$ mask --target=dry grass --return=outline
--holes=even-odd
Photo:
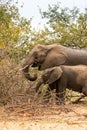
[[[3,129],[10,130],[36,130],[34,129],[41,130],[47,129],[50,130],[75,130],[73,129],[80,130],[87,130],[87,102],[83,101],[78,104],[68,104],[64,106],[58,106],[51,104],[46,106],[46,105],[39,105],[25,104],[17,105],[11,106],[13,105],[7,106],[7,104],[4,108],[0,107],[0,130],[5,130]]]

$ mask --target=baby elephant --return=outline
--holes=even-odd
[[[48,94],[50,90],[55,89],[56,89],[56,94],[61,103],[64,103],[65,95],[66,88],[70,89],[74,91],[76,91],[82,93],[86,96],[87,96],[87,66],[82,65],[72,66],[63,66],[62,64],[62,66],[50,68],[51,69],[46,69],[41,77],[41,78],[37,84],[36,87],[36,92],[39,92],[40,85],[43,84],[49,84],[49,85],[48,89],[46,93]],[[54,82],[54,86],[52,86],[53,84]]]

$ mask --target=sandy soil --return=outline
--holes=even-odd
[[[63,106],[55,106],[57,105],[51,106],[39,106],[35,107],[30,105],[23,104],[25,105],[18,105],[10,106],[0,107],[0,130],[46,130],[44,129],[51,130],[83,130],[87,130],[87,102],[81,102],[78,104],[71,104]]]

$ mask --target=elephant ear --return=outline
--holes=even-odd
[[[54,67],[54,68],[51,72],[49,79],[49,84],[51,84],[60,78],[63,72],[61,68],[59,67]]]

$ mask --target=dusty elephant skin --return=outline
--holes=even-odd
[[[38,70],[44,70],[48,68],[55,67],[53,66],[66,65],[78,65],[80,64],[87,65],[87,51],[83,49],[72,49],[68,47],[65,47],[61,45],[55,44],[51,44],[53,45],[36,45],[32,50],[28,56],[26,57],[24,62],[22,66],[22,69],[25,76],[28,80],[35,81],[37,78],[37,74],[36,74],[33,76],[28,72],[30,67],[32,66],[33,67],[38,67]]]
[[[56,95],[59,97],[56,99],[60,98],[61,103],[64,103],[65,95],[66,88],[70,89],[74,91],[76,91],[82,93],[86,96],[87,96],[87,66],[83,65],[71,66],[67,66],[61,65],[63,66],[50,68],[45,70],[41,78],[37,84],[36,87],[36,91],[38,91],[40,86],[40,85],[45,84],[49,84],[50,88],[49,90],[49,86],[48,88],[47,93],[48,94],[50,90],[51,89],[51,90],[55,88],[56,90]],[[52,85],[54,83],[57,85],[55,86],[50,86],[50,84]]]

